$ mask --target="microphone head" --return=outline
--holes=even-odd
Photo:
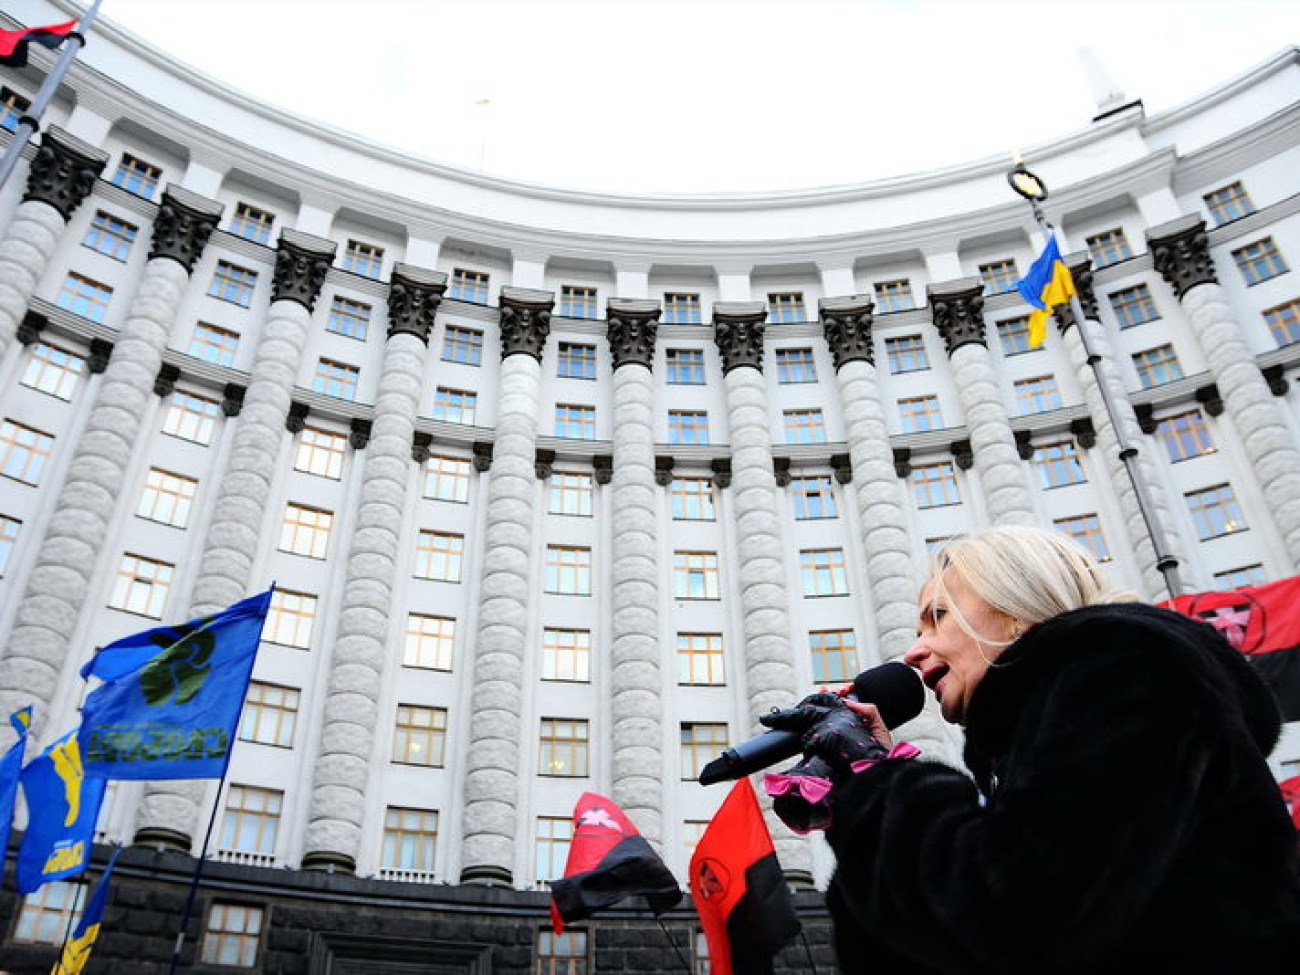
[[[853,697],[859,701],[876,705],[887,727],[893,728],[917,716],[925,705],[924,685],[917,670],[900,661],[894,661],[864,671],[855,678]]]

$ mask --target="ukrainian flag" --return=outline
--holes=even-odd
[[[50,975],[79,975],[83,972],[100,929],[109,893],[109,882],[112,871],[121,850],[118,846],[88,901],[77,926],[71,937],[65,944],[60,958]]]
[[[1029,341],[1031,347],[1038,347],[1043,343],[1046,333],[1046,320],[1052,313],[1052,307],[1065,303],[1077,293],[1071,275],[1060,256],[1056,239],[1053,235],[1026,275],[1018,281],[1016,287],[1026,301],[1035,309],[1031,314],[1029,322]]]

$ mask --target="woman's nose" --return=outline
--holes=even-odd
[[[929,653],[928,649],[923,645],[923,641],[918,637],[911,647],[907,650],[903,656],[903,661],[909,665],[919,669],[922,661]]]

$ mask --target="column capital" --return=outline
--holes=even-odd
[[[224,388],[221,406],[224,415],[231,418],[239,416],[242,410],[247,387],[236,383],[227,383]]]
[[[549,334],[551,315],[554,304],[554,296],[552,292],[503,285],[499,298],[502,359],[518,353],[527,354],[541,362],[543,349]]]
[[[718,302],[713,305],[713,319],[716,343],[722,356],[724,376],[737,367],[748,366],[762,371],[764,326],[768,311],[764,302]]]
[[[614,297],[607,300],[607,334],[615,370],[626,364],[638,364],[652,370],[658,321],[661,313],[659,302],[655,300],[627,299]]]
[[[968,277],[929,285],[927,289],[927,296],[931,309],[933,323],[943,338],[950,356],[963,345],[975,343],[987,346],[984,328],[983,309],[983,281],[978,277]]]
[[[394,268],[391,275],[388,299],[389,325],[386,335],[390,338],[399,333],[411,334],[427,345],[437,309],[446,290],[448,277],[446,273],[399,263]]]
[[[148,259],[169,258],[179,264],[187,273],[191,273],[197,260],[215,228],[224,208],[223,204],[199,195],[174,184],[169,184],[163,194],[162,201],[155,216]]]
[[[16,331],[16,336],[22,345],[27,346],[38,341],[43,330],[49,325],[48,317],[29,309],[25,314]]]
[[[1213,260],[1209,252],[1205,223],[1199,215],[1192,214],[1149,229],[1146,233],[1148,247],[1155,267],[1175,291],[1176,296],[1180,299],[1195,286],[1208,283],[1218,283]]]
[[[67,221],[92,190],[96,179],[108,161],[108,153],[73,136],[57,126],[50,126],[45,132],[32,160],[23,201],[36,200],[52,206]]]
[[[163,398],[170,396],[175,390],[175,386],[181,375],[180,367],[170,363],[162,363],[154,381],[153,391],[158,397]]]
[[[824,298],[819,301],[818,306],[826,340],[831,350],[836,371],[850,361],[866,361],[874,365],[874,352],[872,342],[872,332],[875,304],[870,295],[860,294],[843,297]]]
[[[337,246],[335,242],[285,227],[281,231],[276,250],[276,260],[271,301],[289,300],[301,304],[308,312],[312,311],[332,262]]]

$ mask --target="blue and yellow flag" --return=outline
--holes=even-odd
[[[23,769],[21,779],[28,809],[28,824],[19,849],[17,861],[17,883],[20,894],[30,894],[46,883],[79,874],[87,864],[99,810],[107,784],[103,779],[85,777],[77,733],[75,729],[56,741]]]
[[[1061,258],[1056,239],[1052,235],[1043,251],[1034,262],[1025,276],[1017,282],[1016,287],[1027,303],[1034,308],[1029,320],[1029,342],[1031,347],[1038,347],[1044,342],[1046,334],[1046,320],[1051,314],[1054,306],[1068,302],[1071,297],[1077,294],[1071,274]]]
[[[51,975],[81,975],[98,934],[107,903],[111,873],[122,848],[118,845],[82,912],[81,917],[71,937],[65,944],[60,958],[51,971]]]
[[[82,677],[96,676],[106,682],[89,694],[84,705],[81,732],[86,775],[106,779],[172,779],[219,778],[223,776],[274,588],[235,604],[220,613],[130,636],[103,648],[82,671]]]
[[[18,734],[18,739],[0,760],[0,864],[6,856],[15,803],[25,751],[27,736],[32,714],[32,708],[30,705],[12,713],[10,720]]]

